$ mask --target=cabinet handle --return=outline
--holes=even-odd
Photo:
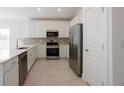
[[[87,52],[89,52],[89,50],[87,49],[84,50]]]

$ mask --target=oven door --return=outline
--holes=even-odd
[[[47,56],[59,56],[59,48],[47,48]]]

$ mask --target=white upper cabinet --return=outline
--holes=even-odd
[[[28,36],[28,37],[32,38],[30,37],[34,37],[33,32],[34,28],[34,24],[32,20],[30,23],[29,21],[29,25]]]
[[[33,38],[31,37],[38,38],[46,38],[46,35],[47,31],[58,31],[59,33],[59,37],[64,38],[62,37],[66,38],[64,37],[69,37],[69,21],[30,21],[29,24],[29,37]]]
[[[47,30],[54,30],[52,31],[58,30],[58,21],[47,21]]]
[[[46,24],[47,25],[45,22],[35,21],[30,21],[29,24],[29,33],[28,33],[30,38],[35,38],[44,37],[42,38],[46,37],[46,32],[47,28]]]
[[[62,21],[58,22],[58,25],[59,37],[63,37],[64,27],[64,22],[60,22]]]
[[[38,29],[39,27],[39,33],[38,37],[42,37],[45,38],[46,36],[47,27],[47,23],[45,22],[40,22]]]
[[[65,32],[63,38],[64,36],[68,38],[69,38],[69,22],[68,21],[64,23],[65,25],[64,26],[64,30]]]
[[[67,21],[60,21],[58,24],[59,36],[59,37],[63,37],[68,38],[69,36],[69,22]]]
[[[39,37],[40,35],[39,36],[40,32],[40,28],[39,30],[40,26],[39,27],[40,23],[38,21],[34,21],[36,22],[33,22],[33,31],[34,37]]]

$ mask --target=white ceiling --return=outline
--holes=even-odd
[[[1,7],[0,10],[0,19],[71,19],[77,14],[80,9],[80,7],[59,7],[63,10],[60,12],[58,11],[58,7],[43,7],[39,8],[42,10],[41,11],[37,11],[37,7],[17,7],[19,8],[13,7],[8,7],[4,8],[6,7]]]

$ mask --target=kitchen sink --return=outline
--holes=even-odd
[[[26,49],[30,47],[19,47],[21,48],[17,48],[20,49]]]

